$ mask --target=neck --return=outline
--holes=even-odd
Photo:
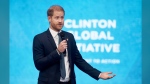
[[[58,33],[62,32],[61,31],[61,30],[58,31],[52,28],[49,28],[50,31],[50,29]]]
[[[61,30],[54,29],[54,28],[50,26],[50,29],[55,30],[53,31],[59,32]]]

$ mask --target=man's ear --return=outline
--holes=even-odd
[[[51,22],[51,18],[53,17],[49,16],[48,17],[48,21]]]

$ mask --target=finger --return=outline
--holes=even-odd
[[[67,45],[67,42],[61,42],[62,45]]]
[[[112,74],[114,75],[110,75],[109,78],[112,78],[116,75]]]
[[[113,77],[116,76],[114,73]]]
[[[63,45],[67,45],[67,43],[62,43]]]
[[[64,47],[64,49],[67,49],[67,47]]]
[[[66,43],[62,43],[64,42],[60,43],[60,46],[66,46],[68,44]]]
[[[110,79],[114,77],[110,76],[107,78]]]
[[[65,40],[61,41],[66,43],[68,41]]]
[[[108,76],[112,76],[112,77],[116,75],[111,73],[112,74],[110,74],[109,72]]]
[[[66,46],[68,45],[62,47],[66,49],[68,47]]]
[[[59,44],[66,43],[65,40],[64,40],[60,42],[61,43]]]
[[[107,72],[108,74],[112,74],[112,72]]]
[[[62,47],[67,47],[67,45],[62,45]]]

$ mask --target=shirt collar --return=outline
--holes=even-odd
[[[54,39],[57,35],[59,33],[55,31],[50,28],[49,29],[49,30],[53,37]],[[61,31],[62,30],[58,31],[61,32]]]

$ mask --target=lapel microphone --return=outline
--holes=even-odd
[[[66,40],[67,41],[65,38],[65,34],[62,32],[60,32],[60,36],[62,40]],[[63,53],[64,56],[66,56],[66,49]]]

